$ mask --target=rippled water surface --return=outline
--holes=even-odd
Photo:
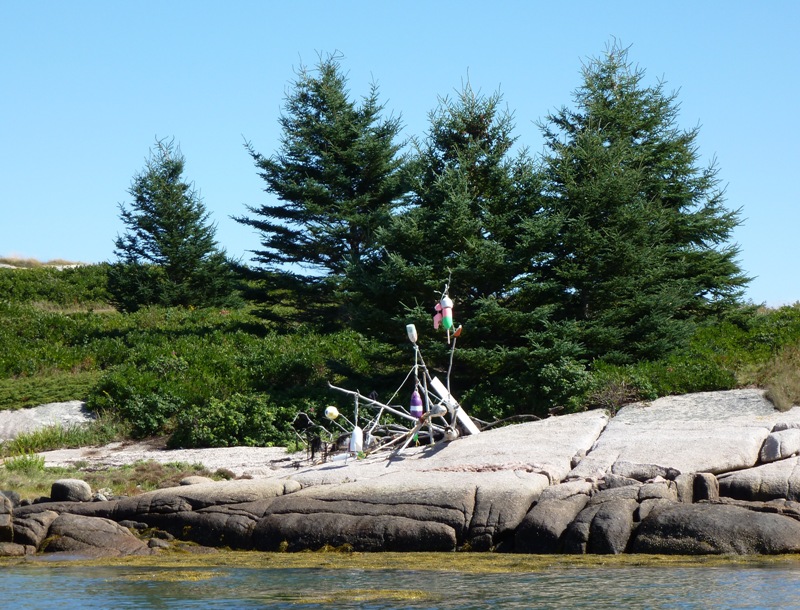
[[[32,609],[149,608],[289,608],[460,609],[496,607],[506,609],[553,608],[800,608],[800,565],[766,565],[761,566],[685,567],[559,567],[531,573],[474,574],[402,570],[265,569],[220,567],[186,568],[104,567],[21,565],[0,567],[0,591],[3,607]]]

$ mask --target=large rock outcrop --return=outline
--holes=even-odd
[[[207,545],[275,551],[343,547],[364,551],[450,551],[456,549],[512,551],[523,553],[800,553],[800,469],[796,433],[800,428],[800,408],[779,414],[757,389],[666,398],[626,407],[613,418],[598,410],[488,431],[446,444],[410,448],[395,456],[378,455],[359,460],[317,464],[298,457],[273,467],[254,479],[212,483],[200,478],[181,486],[112,501],[77,502],[54,488],[51,501],[21,507],[0,495],[0,554],[22,554],[44,549],[84,553],[143,553],[168,544],[164,542],[146,544],[120,523]]]

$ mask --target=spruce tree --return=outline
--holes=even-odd
[[[280,149],[274,156],[262,156],[247,142],[246,147],[266,185],[265,191],[276,198],[258,207],[247,206],[251,216],[236,217],[237,222],[256,228],[261,234],[261,249],[254,252],[262,277],[269,280],[271,288],[287,285],[300,302],[295,303],[303,316],[313,319],[318,315],[311,310],[311,303],[334,303],[336,316],[341,319],[341,307],[357,289],[354,278],[361,276],[361,269],[375,257],[377,250],[376,231],[388,222],[404,191],[401,175],[403,159],[396,139],[401,129],[399,117],[383,118],[378,89],[374,84],[360,103],[350,99],[345,76],[336,55],[321,58],[314,71],[301,67],[286,100],[280,123],[283,130]],[[267,302],[269,293],[261,296]]]
[[[371,274],[376,283],[373,295],[365,300],[378,308],[370,321],[370,333],[402,341],[404,323],[417,323],[421,344],[431,353],[431,362],[442,366],[447,360],[447,343],[435,335],[431,323],[432,310],[446,284],[455,303],[455,322],[464,324],[452,380],[454,389],[476,416],[490,418],[507,415],[516,410],[532,411],[550,404],[551,397],[542,392],[538,373],[546,364],[560,361],[570,350],[551,334],[548,311],[529,301],[521,300],[520,281],[533,283],[534,261],[548,235],[541,199],[541,174],[525,149],[515,151],[514,118],[504,106],[501,94],[483,95],[466,84],[454,99],[444,97],[431,115],[426,139],[418,143],[409,169],[412,191],[406,207],[381,234],[384,255],[377,272]]]
[[[678,106],[675,93],[667,93],[662,82],[645,87],[643,70],[629,64],[627,49],[611,45],[604,57],[590,61],[583,67],[583,83],[574,93],[574,109],[564,107],[548,116],[542,127],[548,151],[545,158],[548,215],[559,228],[544,256],[537,297],[553,305],[556,319],[577,323],[587,359],[599,358],[618,363],[657,358],[682,345],[692,329],[692,322],[737,303],[746,280],[737,263],[738,248],[727,243],[739,221],[738,212],[726,210],[716,165],[698,168],[697,128],[683,130],[677,126]]]
[[[392,225],[380,233],[383,247],[382,276],[393,297],[403,301],[401,306],[431,305],[446,282],[458,300],[462,315],[469,315],[481,298],[502,298],[525,262],[519,259],[517,229],[520,222],[535,214],[539,205],[537,175],[525,151],[514,155],[513,116],[503,108],[500,94],[488,96],[477,93],[467,84],[454,100],[445,97],[431,114],[427,138],[416,146],[416,153],[409,165],[411,192],[404,210],[393,218]],[[395,307],[400,312],[406,307]]]
[[[115,239],[117,261],[109,271],[109,288],[118,306],[124,310],[131,311],[147,305],[157,304],[169,306],[206,306],[228,302],[234,298],[235,282],[231,266],[215,241],[216,226],[209,223],[209,214],[194,187],[183,178],[185,159],[172,140],[156,141],[155,150],[151,149],[145,168],[135,176],[128,191],[133,199],[129,204],[119,204],[120,217],[126,228],[125,233]]]

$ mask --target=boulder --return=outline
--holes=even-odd
[[[644,482],[656,478],[673,479],[681,473],[675,469],[667,466],[661,466],[656,464],[640,463],[619,460],[612,464],[611,469],[612,475],[634,481],[639,482]]]
[[[759,458],[762,463],[767,463],[788,458],[797,455],[800,451],[800,428],[788,428],[781,430],[771,432],[765,441],[760,452]]]
[[[585,494],[575,494],[561,499],[552,499],[540,501],[529,511],[516,531],[514,541],[514,551],[521,553],[529,553],[540,554],[559,553],[563,551],[563,540],[564,534],[568,527],[585,507],[589,500],[589,496]]]
[[[33,547],[10,542],[0,542],[0,557],[19,557],[35,553],[36,549]]]
[[[632,553],[700,555],[705,554],[762,554],[795,553],[800,551],[800,522],[787,516],[750,510],[744,507],[709,503],[698,503],[692,504],[676,503],[651,512],[641,523],[634,534],[629,549]]]
[[[20,495],[16,491],[10,490],[0,490],[0,495],[4,496],[10,500],[12,504],[12,506],[16,508],[16,507],[20,506],[21,500]]]
[[[695,473],[693,481],[693,488],[692,493],[693,497],[693,501],[698,502],[706,500],[713,501],[719,499],[719,483],[717,477],[710,473]]]
[[[589,528],[589,535],[587,552],[595,554],[619,554],[625,552],[634,525],[634,513],[639,505],[635,499],[616,499],[602,503],[591,522]]]
[[[149,516],[163,515],[194,511],[209,507],[252,502],[276,497],[299,489],[300,485],[293,481],[286,481],[275,479],[238,480],[224,481],[166,488],[119,500],[116,509],[115,518],[138,520],[150,523]]]
[[[783,499],[795,501],[800,501],[800,458],[791,458],[740,471],[722,474],[718,476],[720,495],[742,500],[765,501],[776,499]]]
[[[682,502],[691,503],[694,501],[693,495],[694,477],[694,473],[682,473],[673,480],[676,486],[678,501]]]
[[[540,495],[545,482],[542,476],[525,472],[500,472],[478,477],[467,484],[475,484],[474,506],[466,537],[472,551],[488,551],[507,541],[512,541],[515,532],[533,503]]]
[[[150,550],[145,543],[134,536],[129,530],[110,520],[96,517],[87,517],[65,513],[58,516],[51,524],[48,537],[45,541],[42,550],[46,552],[65,552],[95,557],[100,556],[122,556],[150,554]]]
[[[442,523],[382,515],[356,516],[345,514],[317,513],[311,518],[304,514],[270,514],[259,522],[253,534],[257,549],[265,551],[285,550],[294,551],[322,548],[328,546],[336,548],[345,546],[356,551],[446,552],[456,550],[457,542],[454,529]]]
[[[671,505],[673,501],[662,498],[649,498],[640,502],[634,514],[634,522],[640,522],[647,518],[652,511]]]
[[[11,500],[5,495],[0,495],[0,542],[13,542],[13,505]]]
[[[584,554],[587,552],[591,523],[601,506],[600,504],[588,505],[588,504],[567,527],[562,536],[562,548],[564,553],[569,554]]]
[[[631,478],[610,472],[605,474],[600,485],[601,489],[608,489],[632,485],[639,485],[640,481],[634,478]]]
[[[592,496],[586,506],[566,529],[563,536],[563,552],[571,554],[600,553],[616,553],[625,548],[633,523],[633,515],[638,505],[638,498],[641,485],[630,485],[600,490]],[[599,513],[600,517],[596,524],[594,522]],[[606,503],[612,503],[607,507],[603,508]]]
[[[324,518],[328,528],[324,533],[328,541],[348,540],[349,544],[367,546],[387,536],[385,519],[395,518],[419,523],[409,530],[427,536],[429,526],[439,533],[430,540],[431,550],[438,550],[443,543],[440,532],[447,532],[446,540],[453,536],[453,545],[469,544],[471,548],[487,550],[514,537],[513,533],[546,484],[546,478],[537,473],[499,471],[495,472],[429,472],[422,476],[407,472],[386,475],[382,478],[343,484],[311,487],[295,493],[275,498],[264,517],[266,525],[260,523],[253,534],[257,548],[293,538],[303,520],[312,523]],[[393,537],[393,546],[397,551],[401,540],[410,545],[407,551],[427,546],[424,541]],[[309,544],[317,544],[321,538],[314,525],[308,525],[309,530],[301,538]],[[361,519],[362,525],[359,530],[354,530],[352,518]],[[270,535],[268,543],[257,539],[266,533]],[[280,528],[284,526],[292,530],[281,533]],[[370,526],[376,529],[371,533],[366,531]],[[334,528],[345,528],[340,532]]]
[[[158,527],[184,540],[188,540],[206,546],[225,546],[236,549],[253,549],[252,533],[258,521],[267,514],[271,500],[266,499],[249,503],[212,506],[193,511],[187,511],[169,514],[149,514],[145,516],[151,527]]]
[[[48,534],[50,526],[57,517],[59,513],[49,510],[39,512],[34,513],[22,518],[18,517],[14,519],[14,541],[20,544],[29,545],[38,549]]]
[[[664,499],[673,502],[678,501],[678,496],[677,485],[672,481],[661,480],[663,481],[656,481],[643,484],[638,488],[637,501],[641,502],[650,499]]]
[[[56,502],[64,501],[69,502],[88,502],[92,500],[92,493],[90,485],[81,479],[59,479],[52,484],[50,497],[51,501]]]
[[[597,486],[594,481],[576,480],[550,486],[544,489],[539,496],[538,502],[543,502],[553,500],[561,500],[570,498],[577,495],[589,497],[597,491]]]

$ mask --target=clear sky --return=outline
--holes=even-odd
[[[753,302],[776,306],[800,301],[797,240],[800,233],[800,203],[795,183],[800,169],[798,104],[800,84],[800,1],[586,1],[552,2],[496,0],[429,1],[209,0],[0,0],[0,256],[94,262],[114,260],[114,237],[124,231],[117,204],[130,201],[127,191],[157,138],[175,138],[186,159],[185,178],[195,184],[217,228],[218,243],[232,256],[249,262],[251,250],[259,248],[258,234],[230,219],[269,198],[243,145],[245,139],[267,157],[278,149],[279,119],[284,97],[299,64],[314,66],[320,53],[340,52],[353,98],[361,97],[375,81],[388,111],[402,116],[405,136],[424,136],[428,116],[440,96],[452,95],[466,79],[484,94],[500,91],[516,119],[518,141],[539,154],[543,142],[536,122],[554,109],[571,103],[573,90],[581,84],[581,61],[599,56],[613,39],[630,48],[629,59],[645,70],[647,85],[663,78],[669,90],[679,90],[681,128],[701,127],[698,142],[702,165],[716,157],[730,210],[741,208],[743,223],[733,238],[741,248],[740,264],[754,278],[745,296]]]

